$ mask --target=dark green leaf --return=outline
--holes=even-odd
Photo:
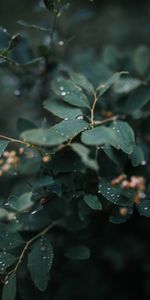
[[[33,281],[35,285],[40,291],[44,291],[47,287],[49,279],[49,273],[52,266],[53,256],[53,249],[51,244],[48,239],[44,238],[45,239],[41,238],[41,239],[37,241],[34,245],[32,250],[31,251],[28,256],[28,265],[31,275]]]
[[[134,150],[132,154],[131,155],[131,162],[134,167],[141,165],[139,164],[144,164],[145,161],[146,163],[145,159],[145,155],[143,149],[140,145],[136,145],[134,148]]]
[[[66,102],[72,105],[79,107],[85,107],[89,108],[89,102],[87,97],[82,88],[75,84],[72,80],[68,79],[60,78],[53,80],[51,87],[54,93],[60,97]]]
[[[43,128],[26,131],[21,134],[22,138],[27,141],[38,145],[42,145],[49,146],[58,145],[67,141],[70,139],[74,138],[76,136],[82,131],[88,128],[88,123],[82,120],[76,120],[78,119],[75,120],[65,120],[49,129]]]
[[[19,233],[15,232],[9,232],[5,230],[4,229],[1,235],[0,242],[0,249],[6,250],[4,249],[10,249],[15,248],[23,244],[24,242]]]
[[[74,119],[80,116],[82,116],[82,111],[80,109],[70,105],[59,99],[49,99],[44,102],[44,108],[51,112],[53,114],[59,117],[59,118],[66,119],[64,118]]]
[[[3,288],[2,296],[2,300],[15,300],[16,296],[16,275],[14,272],[13,274],[9,276],[8,280],[6,280],[6,281]]]
[[[106,199],[116,205],[123,206],[127,205],[128,203],[128,201],[122,197],[119,189],[112,187],[112,185],[104,179],[101,179],[98,186],[98,193],[103,195]]]
[[[141,215],[149,218],[150,216],[150,200],[148,199],[142,199],[141,203],[138,205],[137,204],[137,208],[140,214]]]
[[[150,52],[148,47],[144,46],[141,46],[137,48],[134,53],[133,61],[135,70],[138,74],[143,76],[148,70],[150,65]]]
[[[114,88],[114,92],[118,94],[125,94],[130,92],[138,87],[142,84],[140,80],[139,79],[131,78],[121,78],[115,83]]]
[[[5,270],[16,262],[17,258],[12,255],[12,254],[4,252],[0,252],[0,273],[3,273],[7,271]]]
[[[89,194],[88,194],[84,196],[84,200],[85,202],[91,209],[96,210],[102,210],[102,205],[98,198],[97,197],[97,196]]]
[[[150,87],[148,86],[141,86],[132,93],[129,97],[127,101],[124,106],[123,110],[128,114],[132,114],[137,112],[149,102],[150,98]]]

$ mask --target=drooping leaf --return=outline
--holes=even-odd
[[[81,144],[77,143],[72,143],[70,146],[73,150],[75,152],[80,156],[83,163],[89,168],[94,170],[98,170],[98,165],[96,161],[97,160],[95,160],[91,158],[90,159],[89,153],[90,155],[90,150],[88,148]]]
[[[102,205],[98,198],[97,197],[97,196],[89,194],[88,194],[84,196],[84,200],[85,202],[91,209],[96,210],[102,210]]]
[[[89,108],[89,102],[87,97],[82,88],[75,84],[72,80],[68,79],[65,79],[61,77],[52,81],[51,87],[54,93],[60,97],[66,102],[74,106],[81,107],[85,107]]]
[[[145,161],[145,157],[143,149],[140,145],[136,145],[134,148],[133,153],[131,155],[131,162],[134,167],[138,166],[144,162]]]
[[[65,256],[71,259],[76,260],[86,260],[90,258],[90,249],[82,245],[78,245],[80,246],[75,246],[70,248],[65,251]]]
[[[141,203],[138,205],[137,204],[137,208],[140,214],[141,215],[149,218],[150,216],[150,200],[148,199],[142,199]]]
[[[53,114],[59,117],[59,118],[66,119],[64,118],[74,119],[78,117],[78,116],[82,116],[82,111],[78,108],[68,104],[63,101],[59,99],[49,99],[45,101],[44,102],[44,108],[51,112]]]
[[[16,296],[16,275],[14,272],[13,274],[9,276],[8,281],[7,279],[5,283],[4,283],[2,295],[2,300],[15,300]]]
[[[16,257],[9,253],[4,252],[0,252],[0,273],[2,273],[6,272],[6,269],[15,263],[17,259]]]
[[[2,155],[9,143],[9,142],[4,140],[0,140],[0,157]]]
[[[35,285],[40,291],[44,291],[47,287],[49,279],[49,273],[52,266],[53,258],[53,249],[51,244],[47,238],[41,238],[43,239],[39,239],[34,245],[31,251],[28,256],[28,265],[32,279]]]
[[[58,145],[67,141],[73,138],[78,135],[81,131],[85,130],[88,126],[88,123],[82,120],[76,120],[65,120],[49,129],[45,128],[36,129],[23,132],[21,135],[23,139],[27,141],[38,145],[42,145],[49,146]]]

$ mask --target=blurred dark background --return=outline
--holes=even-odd
[[[66,295],[66,299],[74,299],[75,295],[79,297],[79,289],[81,292],[81,299],[84,299],[85,289],[87,295],[86,300],[109,299],[121,300],[128,299],[133,299],[139,297],[143,300],[150,298],[150,276],[149,235],[150,225],[149,220],[135,215],[126,224],[120,225],[115,225],[111,224],[104,219],[97,218],[93,224],[92,241],[91,247],[99,250],[99,256],[93,257],[93,261],[86,265],[87,271],[87,278],[85,274],[84,264],[71,266],[71,271],[69,265],[65,269],[60,267],[60,272],[64,275],[65,281],[68,276],[68,287],[63,281],[63,276],[59,277],[56,287],[59,286],[59,291],[55,299],[62,299],[61,294]],[[89,1],[87,0],[74,0],[65,2],[71,2],[70,8],[63,18],[61,25],[60,34],[64,38],[72,38],[66,51],[67,55],[64,56],[64,61],[71,60],[79,51],[84,57],[89,50],[95,55],[100,55],[106,46],[114,46],[121,51],[131,51],[136,47],[140,45],[150,46],[150,1],[106,0]],[[32,112],[25,100],[14,96],[14,90],[17,89],[18,81],[7,73],[4,74],[0,69],[0,132],[12,135],[16,133],[16,119],[21,116],[38,120],[38,114]],[[17,23],[18,20],[22,19],[28,22],[39,24],[46,24],[50,22],[48,12],[42,8],[42,1],[30,0],[0,0],[0,25],[8,29],[12,35],[23,30]],[[34,48],[38,39],[38,33],[29,30],[30,43]],[[68,291],[70,286],[72,286],[72,290]]]

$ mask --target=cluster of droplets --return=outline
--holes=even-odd
[[[114,188],[107,183],[105,181],[104,186],[101,182],[98,187],[98,191],[99,195],[101,193],[105,198],[111,202],[114,202],[112,203],[117,204],[120,200],[120,195],[117,190],[117,189]]]
[[[65,91],[65,88],[62,86],[60,86],[59,90],[60,88],[60,95],[64,97],[65,96],[70,95],[70,91]]]
[[[4,258],[5,256],[6,255],[7,255],[6,251],[2,251],[4,252],[0,253],[0,273],[2,273],[6,271],[7,266]]]

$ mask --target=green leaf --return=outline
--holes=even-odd
[[[91,209],[96,210],[102,210],[102,205],[98,198],[97,197],[97,196],[89,194],[88,194],[84,196],[84,200],[85,202]]]
[[[132,129],[129,125],[128,123],[121,121],[116,121],[111,124],[111,127],[115,134],[116,138],[117,142],[118,140],[118,145],[119,149],[120,149],[124,152],[128,154],[131,154],[133,151],[135,144],[135,140],[134,133]]]
[[[136,167],[143,163],[144,161],[145,163],[145,157],[143,149],[140,145],[136,145],[134,148],[133,152],[130,157],[131,158],[131,162],[134,167]]]
[[[138,74],[143,76],[148,71],[150,64],[150,52],[148,47],[144,46],[141,46],[139,47],[135,50],[133,59],[134,67],[135,70]]]
[[[149,218],[150,216],[150,200],[148,199],[142,199],[141,203],[138,205],[136,205],[137,208],[140,214],[141,215]]]
[[[14,272],[13,274],[9,276],[8,281],[7,279],[3,287],[2,298],[2,300],[15,300],[16,296],[16,275]]]
[[[11,200],[10,207],[15,210],[19,212],[24,212],[31,208],[34,203],[31,200],[32,196],[32,192],[28,192],[23,194],[19,197],[15,197]]]
[[[148,86],[141,86],[132,93],[129,97],[127,101],[124,105],[123,111],[127,113],[127,114],[134,113],[138,112],[140,110],[149,102],[150,98],[150,87]]]
[[[135,143],[134,135],[133,131],[130,126],[126,122],[120,121],[114,121],[110,127],[103,126],[99,126],[94,128],[90,130],[86,130],[86,131],[82,133],[82,142],[88,145],[102,145],[107,144],[112,146],[118,149],[120,149],[124,152],[128,154],[132,154]]]
[[[122,74],[129,74],[126,72],[118,72],[116,73],[110,78],[105,82],[100,84],[97,89],[98,95],[100,97],[110,89],[112,85],[116,83],[119,79]]]
[[[90,258],[90,249],[84,246],[80,245],[78,246],[72,247],[66,250],[65,252],[65,256],[71,259],[78,260],[86,260]]]
[[[83,143],[87,144],[88,145],[98,145],[109,144],[119,149],[118,142],[116,139],[115,133],[113,132],[111,128],[104,126],[99,126],[92,129],[86,131],[82,133],[82,137],[81,138]]]
[[[114,88],[114,92],[118,94],[125,94],[130,92],[135,89],[141,85],[141,81],[139,79],[131,78],[121,78],[115,83]]]
[[[72,80],[68,79],[65,79],[61,77],[52,81],[51,87],[54,93],[60,97],[66,102],[72,105],[79,107],[85,107],[89,108],[89,102],[87,97],[84,92],[82,88],[75,84]]]
[[[35,124],[31,121],[23,118],[19,118],[17,121],[17,129],[19,134],[21,134],[23,131],[31,129],[37,128]]]
[[[2,155],[9,143],[9,142],[4,140],[0,140],[0,157]]]
[[[5,270],[16,262],[17,258],[12,255],[12,254],[4,252],[0,252],[0,273],[3,273],[7,271]]]
[[[103,195],[107,200],[116,205],[122,206],[126,206],[128,204],[127,200],[122,197],[119,189],[112,187],[110,183],[104,179],[101,179],[98,186],[98,193]]]
[[[53,114],[59,117],[59,118],[66,119],[64,118],[74,119],[80,116],[82,116],[82,111],[80,109],[70,105],[59,99],[49,99],[45,101],[44,102],[44,108],[51,112]]]
[[[49,129],[45,128],[35,129],[23,132],[21,135],[22,138],[27,141],[38,145],[52,146],[61,144],[68,141],[68,140],[73,138],[79,134],[83,130],[87,129],[88,125],[88,123],[82,120],[76,120],[65,120]]]
[[[87,93],[92,94],[94,93],[94,88],[92,84],[91,84],[85,76],[79,73],[71,72],[69,72],[69,74],[71,77],[71,78],[75,83],[76,84],[85,90]]]
[[[3,230],[2,234],[1,232],[0,243],[0,249],[4,249],[2,250],[8,249],[12,249],[17,247],[23,244],[24,242],[19,233],[15,232],[9,232],[5,230]]]
[[[89,168],[94,170],[98,170],[98,165],[96,161],[97,160],[92,159],[89,157],[90,151],[88,148],[81,144],[77,143],[72,143],[70,146],[73,150],[75,152],[80,156],[82,162]]]
[[[53,258],[53,249],[51,244],[48,239],[44,238],[39,239],[34,245],[32,250],[31,251],[28,256],[28,265],[31,275],[33,281],[36,287],[41,291],[47,290],[46,289],[48,284],[49,278],[49,273],[52,266]]]

